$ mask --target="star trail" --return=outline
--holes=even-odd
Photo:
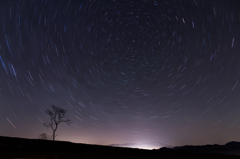
[[[101,0],[2,0],[0,4],[0,125],[0,136],[6,136],[32,138],[38,138],[38,135],[44,132],[51,134],[51,130],[44,127],[42,123],[50,120],[45,112],[52,104],[67,110],[67,115],[74,122],[69,126],[63,123],[58,127],[56,140],[61,140],[94,144],[101,144],[150,143],[157,142],[174,146],[208,144],[224,144],[230,141],[239,141],[240,123],[240,56],[239,51],[240,1],[233,0]]]

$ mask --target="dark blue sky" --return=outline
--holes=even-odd
[[[57,140],[98,144],[150,143],[159,142],[169,145],[174,145],[224,144],[229,141],[239,141],[240,123],[240,82],[240,56],[239,51],[240,1],[228,0],[190,0],[171,0],[167,1],[157,0],[83,0],[23,0],[13,1],[0,1],[0,135],[31,138],[37,138],[39,134],[45,132],[51,135],[51,130],[44,127],[42,123],[50,120],[43,112],[53,104],[67,110],[69,117],[73,122],[72,126],[62,123],[57,131]]]

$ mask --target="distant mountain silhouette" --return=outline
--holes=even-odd
[[[209,145],[195,146],[188,146],[190,145],[178,147],[173,147],[172,150],[182,151],[186,152],[190,151],[193,152],[210,153],[229,154],[227,155],[236,155],[240,156],[240,142],[233,141],[223,145],[216,145],[218,144],[213,145]]]
[[[34,159],[77,159],[81,158],[86,159],[102,159],[100,158],[109,159],[122,159],[149,158],[153,159],[166,158],[177,159],[181,158],[188,159],[206,159],[210,158],[225,159],[240,159],[240,156],[233,155],[220,154],[219,151],[229,150],[225,152],[230,153],[232,149],[234,153],[239,147],[239,143],[233,142],[227,144],[219,147],[219,145],[205,146],[188,146],[169,148],[163,148],[156,150],[149,150],[117,147],[96,145],[82,144],[60,141],[55,141],[35,139],[28,139],[8,137],[0,137],[0,159],[11,159],[15,158]]]

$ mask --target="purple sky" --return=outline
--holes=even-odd
[[[234,0],[190,0],[110,0],[24,0],[12,1],[0,1],[0,136],[7,136],[33,138],[38,138],[39,134],[45,132],[51,134],[51,129],[46,129],[42,123],[50,120],[43,112],[53,104],[67,110],[68,116],[73,122],[72,126],[62,123],[57,131],[57,140],[95,144],[138,144],[160,143],[174,146],[212,144],[224,144],[230,141],[239,141],[240,123],[240,55],[239,51],[240,1]]]

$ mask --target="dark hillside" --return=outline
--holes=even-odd
[[[232,159],[236,159],[240,157],[220,154],[201,153],[193,152],[185,152],[177,151],[170,149],[150,150],[137,149],[129,148],[125,148],[106,146],[94,145],[82,144],[78,144],[69,142],[57,141],[53,141],[33,139],[28,139],[5,137],[0,137],[0,151],[1,149],[0,158],[3,159],[11,159],[15,158],[28,159],[81,159],[79,158],[88,159],[96,159],[100,158],[109,159],[115,158],[116,159],[123,159],[130,158],[128,159],[141,158],[162,158],[166,159],[185,158],[191,158],[200,159],[205,158]]]

